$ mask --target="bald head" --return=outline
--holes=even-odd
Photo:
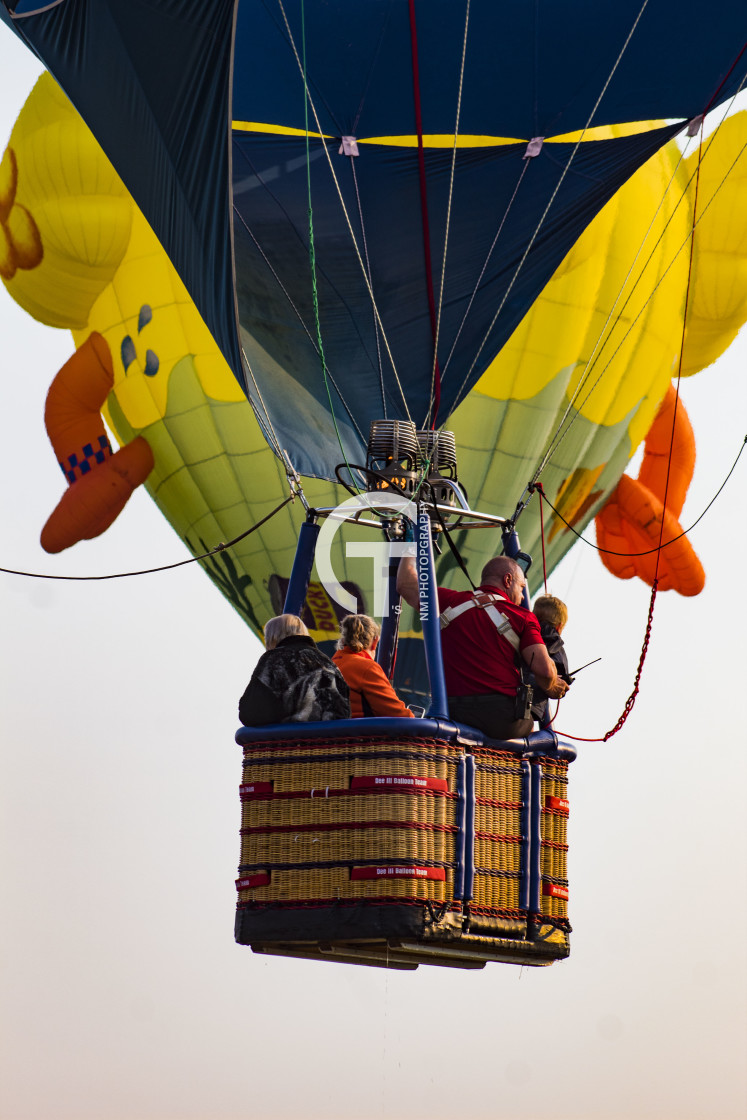
[[[511,601],[519,606],[522,602],[522,593],[526,582],[523,571],[516,561],[505,556],[492,558],[484,567],[481,576],[481,584],[490,584],[503,589]]]

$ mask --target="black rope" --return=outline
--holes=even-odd
[[[544,499],[559,519],[578,539],[600,553],[624,557],[634,557],[651,555],[658,552],[686,536],[696,527],[713,505],[720,495],[734,471],[747,443],[747,436],[745,436],[739,452],[723,482],[713,497],[690,527],[668,541],[663,543],[656,547],[642,552],[620,552],[603,548],[583,537],[562,515],[550,501],[540,482],[530,484],[529,489],[540,491]]]
[[[285,505],[294,500],[295,495],[291,495],[287,498],[270,513],[250,528],[228,542],[219,544],[212,549],[205,553],[179,562],[142,570],[93,576],[76,576],[29,572],[0,567],[0,572],[4,573],[32,578],[74,581],[98,581],[144,575],[170,570],[205,559],[211,556],[231,548],[273,518]]]
[[[460,568],[466,577],[474,592],[477,588],[473,581],[457,547],[453,541],[445,523],[443,516],[437,504],[434,503],[435,511],[442,531],[444,535],[450,550]]]

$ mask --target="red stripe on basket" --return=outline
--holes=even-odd
[[[543,895],[567,901],[569,898],[569,891],[567,887],[560,886],[556,884],[548,883],[543,883]]]
[[[271,877],[269,873],[259,873],[257,874],[242,878],[236,880],[236,889],[240,891],[267,885],[270,883]]]
[[[370,866],[368,867],[355,867],[351,869],[350,876],[351,880],[360,880],[394,878],[410,878],[446,881],[446,873],[444,868],[408,866]]]
[[[300,790],[273,792],[261,792],[259,786],[272,783],[253,783],[256,792],[242,795],[242,800],[260,799],[273,800],[304,799],[329,799],[348,796],[374,796],[391,794],[399,792],[414,795],[431,796],[436,793],[456,801],[458,794],[443,790],[433,790],[411,787],[407,789],[399,790],[395,787],[371,787],[359,790],[349,788],[316,787],[312,790]],[[521,808],[521,802],[514,807]]]
[[[523,841],[523,837],[519,835],[496,834],[487,832],[475,831],[475,837],[478,839],[502,843],[519,843]]]
[[[547,795],[545,801],[545,807],[551,809],[556,810],[567,815],[569,814],[569,801],[555,796]]]
[[[351,776],[350,789],[393,787],[406,789],[410,788],[420,790],[436,790],[442,792],[448,791],[448,783],[445,779],[400,775],[387,775],[383,776],[374,775],[370,776]]]
[[[242,798],[249,798],[253,796],[258,796],[265,795],[273,791],[273,782],[253,782],[251,783],[244,783],[240,785],[240,794]]]

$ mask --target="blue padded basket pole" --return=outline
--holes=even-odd
[[[316,544],[320,529],[314,514],[310,513],[305,523],[301,526],[292,570],[286,594],[283,613],[301,616],[305,603],[314,562]]]
[[[391,680],[399,627],[400,609],[400,598],[396,589],[399,558],[390,556],[388,571],[388,611],[382,621],[380,638],[376,654],[376,661]]]
[[[520,552],[520,544],[518,535],[514,529],[504,530],[502,534],[502,542],[505,555],[512,559],[516,559]],[[523,606],[530,610],[530,601],[526,584],[523,590]]]
[[[521,761],[522,777],[521,846],[521,873],[519,895],[519,908],[523,910],[529,910],[531,882],[531,826],[532,804],[532,788],[531,763],[525,759]]]
[[[465,866],[465,832],[466,810],[466,756],[462,755],[458,758],[457,769],[457,792],[458,796],[457,811],[457,834],[455,838],[455,858],[456,862],[454,884],[454,900],[462,900],[464,896]]]
[[[530,875],[529,908],[531,912],[537,913],[541,912],[541,841],[542,789],[543,779],[541,763],[535,762],[530,765],[531,773],[530,854]]]
[[[426,663],[431,693],[431,703],[426,715],[431,718],[449,720],[449,712],[442,658],[438,601],[430,519],[424,506],[418,503],[416,568],[418,583],[420,616],[424,642]]]
[[[464,900],[468,901],[473,898],[474,890],[475,864],[475,820],[476,798],[475,773],[475,756],[468,754],[466,758],[466,813],[464,830],[465,838],[465,851]]]

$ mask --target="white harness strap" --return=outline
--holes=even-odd
[[[440,626],[443,630],[455,619],[466,611],[476,607],[484,609],[499,633],[509,641],[515,651],[519,652],[520,639],[507,616],[497,609],[495,604],[502,601],[502,596],[477,590],[472,597],[459,605],[448,608],[440,615]]]

